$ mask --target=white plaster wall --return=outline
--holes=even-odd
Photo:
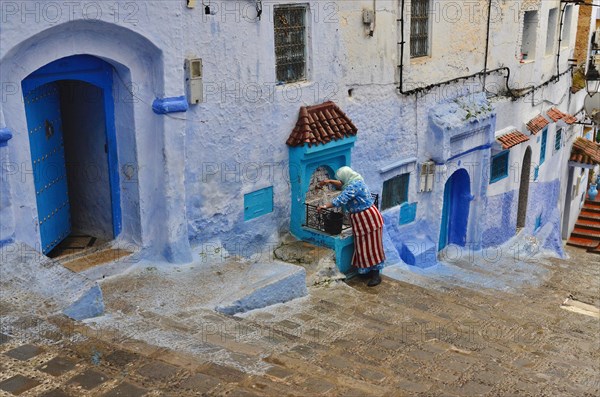
[[[92,9],[62,10],[61,19],[42,18],[35,22],[20,10],[3,10],[8,21],[0,26],[2,70],[2,81],[20,82],[28,74],[52,60],[76,53],[89,53],[112,61],[124,81],[133,83],[135,98],[130,98],[116,77],[115,92],[124,96],[116,111],[124,211],[124,233],[128,239],[149,247],[157,244],[157,252],[169,256],[186,249],[183,239],[199,244],[216,240],[259,247],[276,244],[289,225],[288,149],[285,142],[297,119],[299,107],[333,100],[349,115],[360,131],[353,155],[353,166],[360,171],[373,191],[380,193],[384,181],[407,169],[381,173],[379,169],[400,160],[417,157],[419,163],[429,159],[432,142],[425,141],[429,110],[448,100],[482,90],[480,78],[439,88],[424,95],[406,97],[397,93],[399,55],[398,40],[399,0],[376,0],[376,26],[373,38],[367,35],[362,20],[362,9],[373,9],[373,1],[329,2],[295,0],[263,2],[263,18],[257,21],[253,1],[210,1],[214,15],[206,15],[199,1],[196,9],[187,9],[183,1],[120,2],[100,3],[102,23],[90,23]],[[483,70],[488,2],[454,2],[451,7],[446,2],[435,0],[431,58],[410,61],[408,42],[405,49],[404,83],[430,84]],[[497,3],[492,19],[488,69],[504,66],[511,67],[510,87],[516,88],[545,81],[555,72],[555,56],[541,57],[523,65],[517,57],[523,1]],[[309,38],[309,79],[305,83],[276,86],[272,9],[277,4],[308,4],[310,9]],[[512,124],[525,132],[524,122],[553,106],[573,112],[568,93],[569,75],[531,96],[517,101],[501,100],[494,102],[497,130]],[[191,106],[189,112],[158,117],[149,108],[154,98],[184,95],[184,56],[200,57],[203,61],[204,103]],[[35,244],[35,206],[32,181],[20,182],[13,177],[11,190],[24,200],[16,206],[18,239]],[[10,158],[20,163],[30,164],[24,112],[17,93],[6,102],[7,125],[15,131]],[[269,186],[274,186],[274,212],[245,223],[243,219],[244,194]],[[417,173],[412,172],[409,190],[409,201],[419,201],[417,218],[433,217],[429,204],[441,209],[444,179],[435,182],[436,193],[418,193]],[[545,44],[547,10],[559,0],[532,2],[540,11],[538,50]],[[500,75],[487,78],[488,92],[501,91],[504,81]],[[553,179],[550,150],[540,176],[541,180]],[[488,195],[515,188],[508,185],[491,186]],[[561,71],[565,69],[571,48],[561,51]],[[531,141],[533,163],[539,158],[539,143]],[[135,35],[113,34],[115,25]],[[407,42],[411,24],[407,13],[405,28]],[[553,136],[549,130],[548,147],[552,148]],[[23,39],[39,34],[23,45]]]

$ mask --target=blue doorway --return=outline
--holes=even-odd
[[[57,60],[39,69],[23,80],[22,84],[32,158],[42,253],[47,254],[71,233],[81,233],[107,240],[115,238],[121,231],[121,213],[114,110],[112,66],[99,58],[86,55],[78,55]]]
[[[469,175],[465,169],[460,169],[453,173],[445,184],[441,226],[438,250],[441,250],[449,244],[455,244],[461,246],[466,246],[466,240],[469,212],[471,199]]]

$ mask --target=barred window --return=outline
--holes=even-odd
[[[562,139],[562,129],[558,129],[555,133],[555,148],[554,146],[555,151],[557,151],[561,149]]]
[[[306,17],[307,5],[288,5],[275,7],[274,14],[275,50],[276,60],[276,75],[277,81],[288,83],[298,81],[305,80],[307,76],[306,67]]]
[[[394,177],[388,180],[384,181],[383,187],[381,209],[384,210],[408,201],[408,196],[409,180],[410,174],[406,173]]]
[[[412,0],[411,7],[411,21],[410,44],[410,58],[426,56],[429,54],[429,0]]]
[[[509,169],[508,165],[509,155],[509,151],[507,150],[492,157],[491,167],[490,172],[490,184],[498,181],[507,177]]]

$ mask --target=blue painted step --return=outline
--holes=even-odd
[[[436,261],[437,253],[436,245],[432,240],[424,236],[405,240],[401,245],[400,250],[400,257],[405,263],[412,266],[416,266],[420,268],[426,268],[437,264],[437,259]]]

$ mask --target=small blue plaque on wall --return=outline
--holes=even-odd
[[[403,203],[400,207],[400,211],[399,224],[402,225],[411,223],[415,221],[417,208],[417,202],[413,203]]]
[[[244,220],[247,221],[269,213],[273,212],[273,188],[272,186],[244,195]]]

